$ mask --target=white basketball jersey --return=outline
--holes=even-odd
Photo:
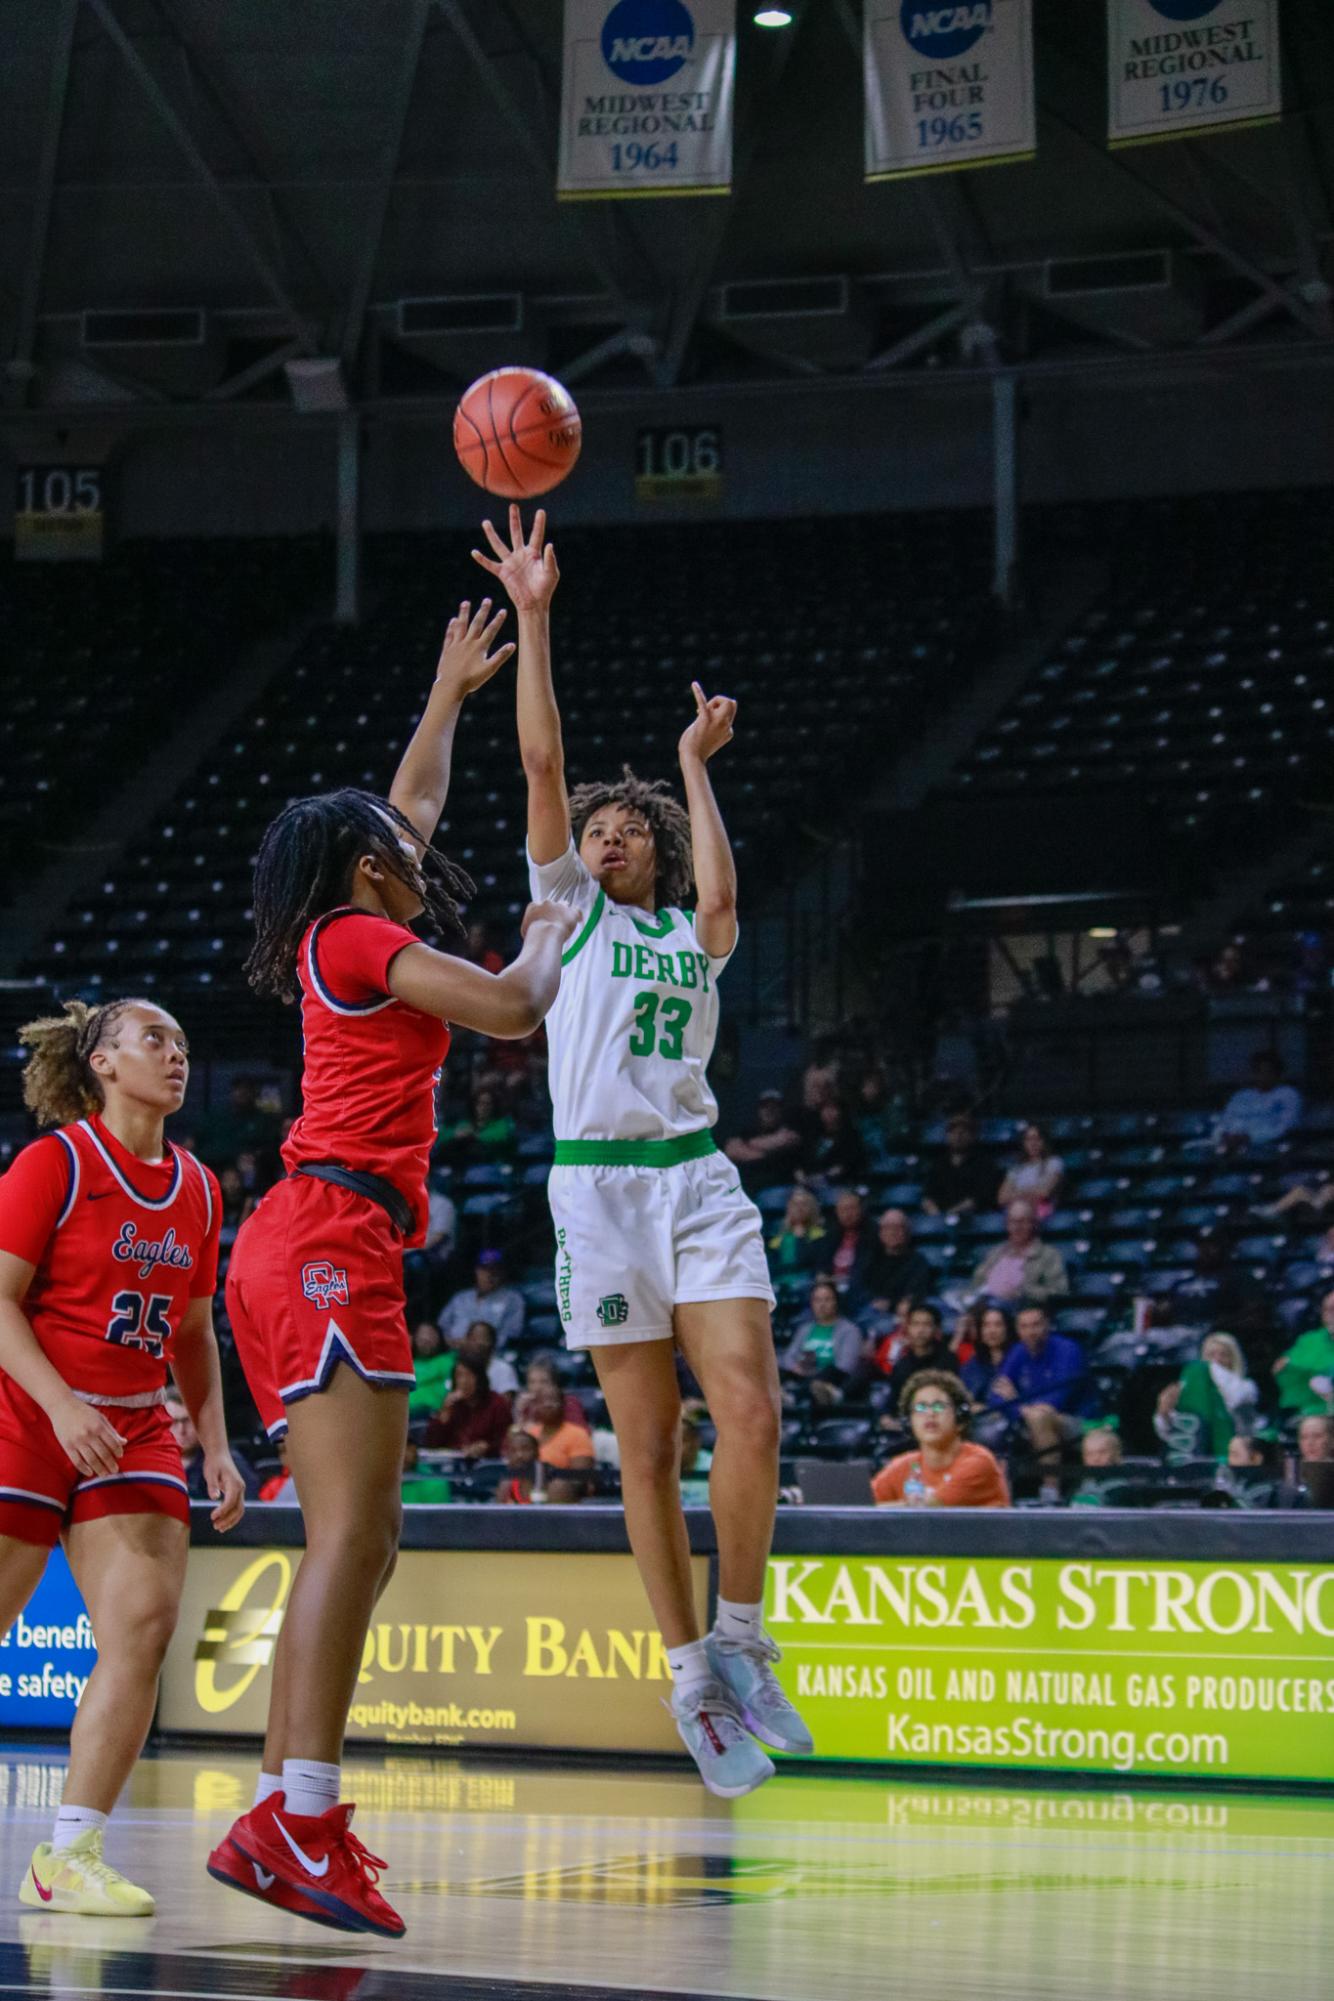
[[[584,919],[565,949],[559,994],[547,1018],[555,1134],[558,1140],[667,1140],[713,1127],[718,1108],[705,1076],[718,1030],[717,980],[728,960],[708,956],[696,940],[692,916],[676,908],[649,914],[617,904],[594,882],[572,843],[563,858],[541,866],[528,859],[532,898],[574,904]]]

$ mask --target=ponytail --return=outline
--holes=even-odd
[[[34,1020],[19,1029],[19,1042],[31,1050],[22,1073],[24,1103],[43,1127],[71,1123],[103,1107],[103,1091],[89,1060],[95,1050],[112,1034],[123,1012],[139,1003],[132,999],[118,999],[95,1007],[74,998],[65,1002],[63,1014]]]

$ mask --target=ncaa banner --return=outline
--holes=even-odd
[[[1282,112],[1278,0],[1109,0],[1109,141],[1114,146],[1164,139],[1235,124],[1253,123],[1278,118]]]
[[[1033,157],[1036,150],[1031,0],[865,0],[866,178],[873,181]]]
[[[585,0],[566,0],[563,85],[558,193],[563,200],[730,192],[736,49],[734,0]]]

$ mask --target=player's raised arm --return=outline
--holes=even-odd
[[[503,608],[492,617],[492,599],[486,598],[473,613],[470,601],[463,602],[447,628],[434,684],[426,708],[402,758],[388,798],[420,834],[424,843],[430,842],[443,810],[449,787],[454,735],[464,699],[485,684],[516,650],[512,642],[494,647],[507,614]]]
[[[498,1039],[522,1039],[541,1026],[560,985],[562,951],[582,918],[573,906],[551,903],[530,904],[523,922],[524,945],[518,957],[499,973],[490,973],[468,961],[421,945],[409,946],[395,955],[389,970],[388,987],[396,998],[412,1008]]]
[[[489,519],[482,526],[493,555],[473,550],[474,560],[503,583],[517,614],[519,639],[516,693],[519,744],[528,787],[528,844],[533,861],[541,866],[559,860],[567,850],[571,832],[560,720],[551,669],[550,604],[560,577],[554,548],[546,540],[546,511],[537,509],[530,535],[525,540],[519,507],[511,506],[509,518],[510,543],[508,548]]]
[[[727,958],[737,939],[737,882],[734,857],[708,773],[708,762],[732,737],[737,703],[721,695],[707,700],[698,681],[691,685],[698,712],[680,740],[679,754],[690,820],[693,866],[697,896],[695,930],[701,946],[712,958]]]

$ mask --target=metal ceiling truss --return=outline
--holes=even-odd
[[[32,362],[43,278],[49,244],[53,201],[80,0],[61,0],[53,40],[46,115],[34,197],[31,238],[18,306],[11,363],[6,376],[6,401],[21,406],[29,401],[33,380]]]
[[[338,348],[345,374],[353,369],[364,337],[367,311],[380,254],[384,230],[398,168],[406,122],[419,75],[422,50],[433,0],[413,0],[412,14],[403,49],[401,65],[385,122],[385,135],[372,202],[372,211],[343,315]]]

